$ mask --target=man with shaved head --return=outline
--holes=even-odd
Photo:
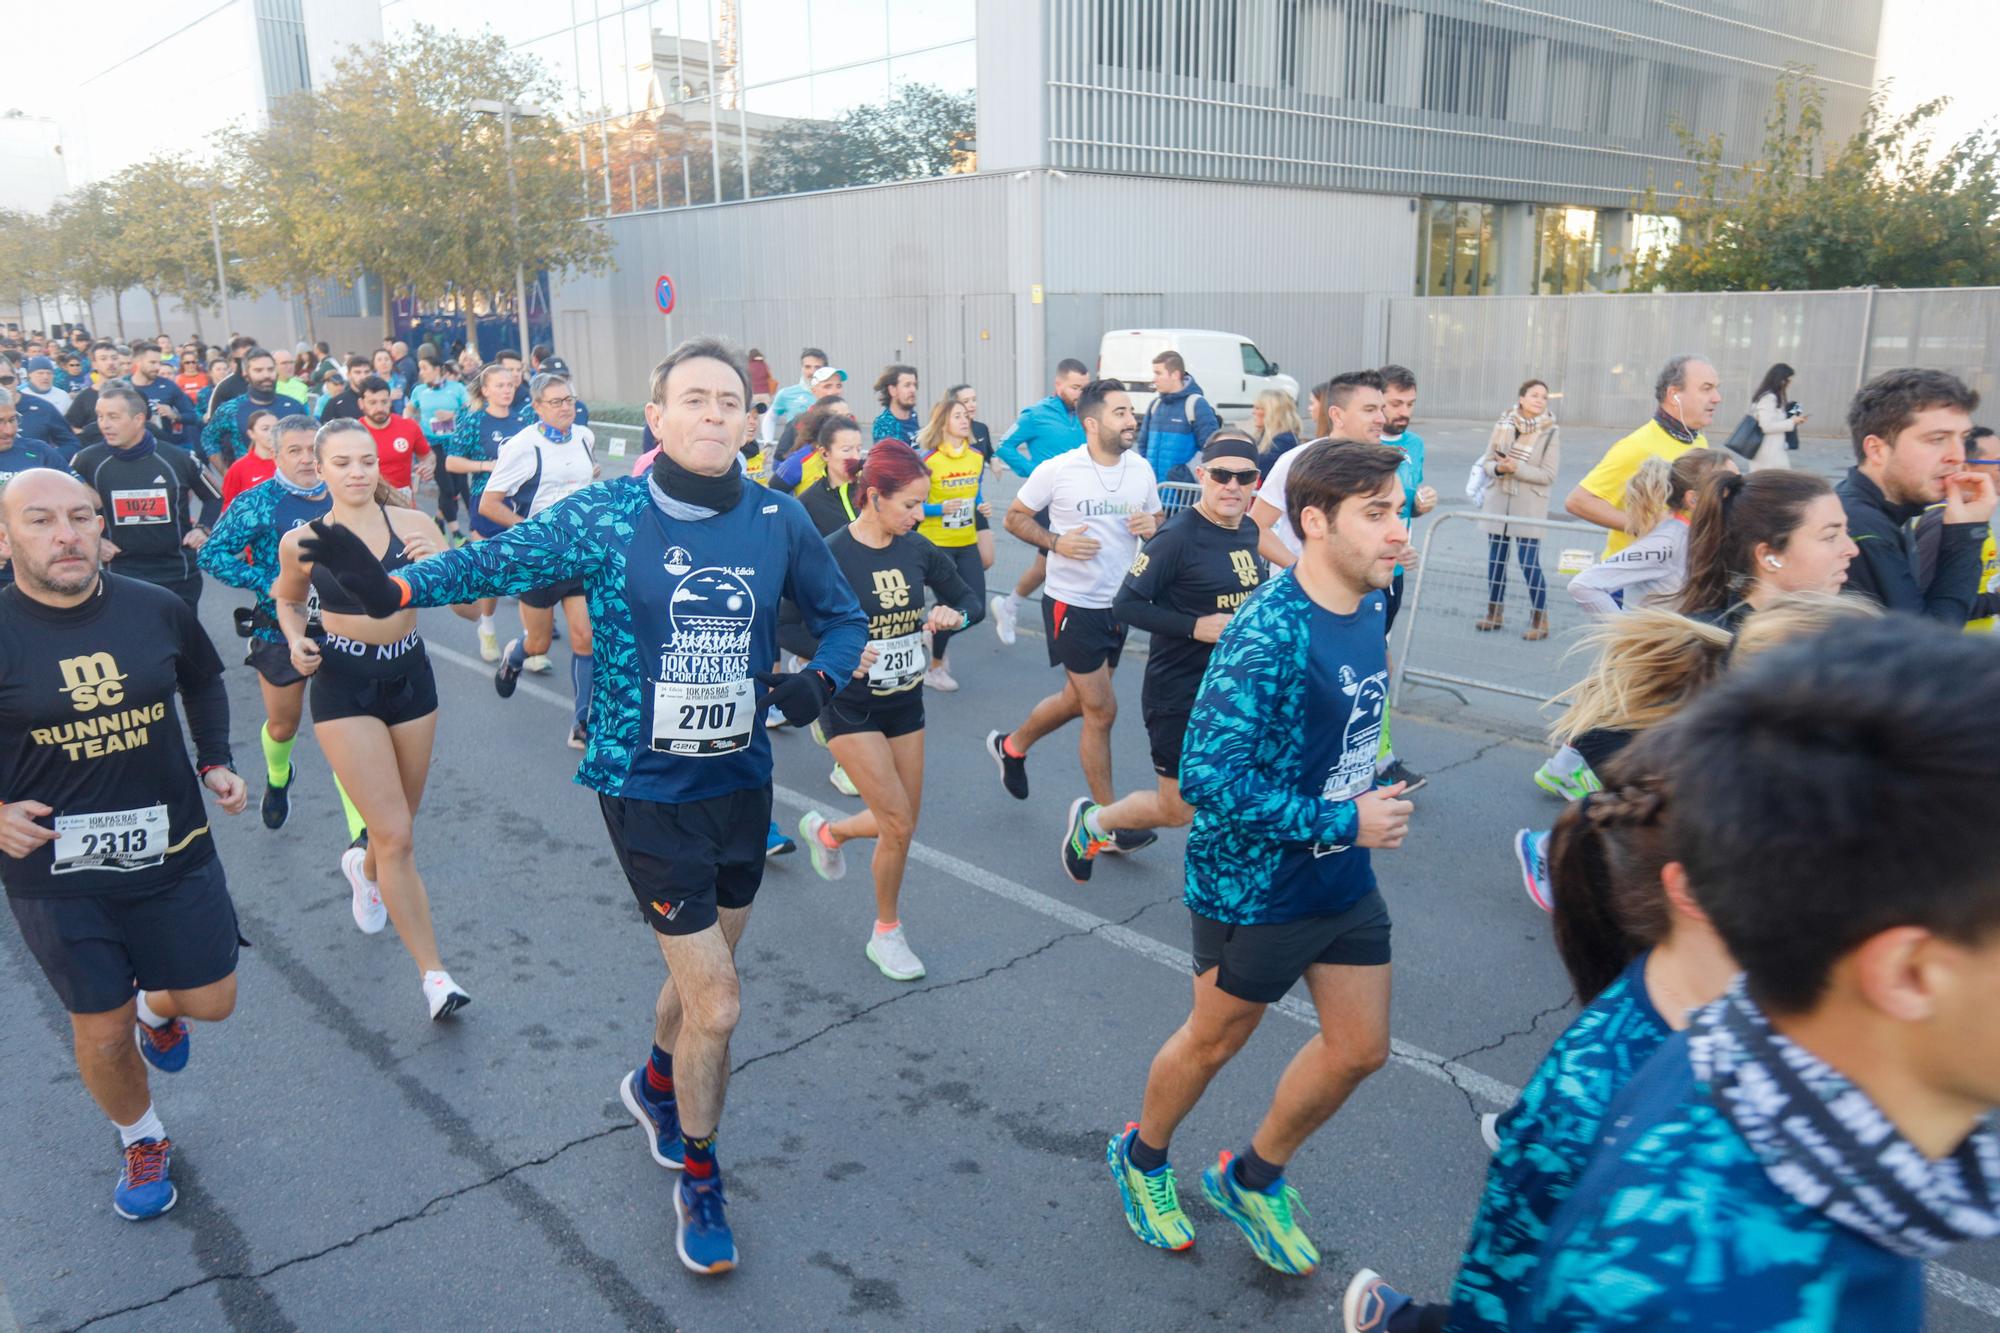
[[[209,829],[203,789],[230,815],[246,807],[246,786],[232,769],[222,663],[190,607],[172,591],[102,569],[103,525],[94,489],[54,468],[19,471],[0,485],[0,553],[11,562],[15,581],[0,591],[0,883],[27,945],[71,1018],[77,1064],[86,1089],[119,1131],[123,1158],[113,1208],[128,1221],[156,1217],[177,1202],[169,1172],[172,1144],[151,1101],[146,1064],[166,1074],[185,1068],[191,1044],[187,1020],[221,1021],[235,1004],[236,917]],[[191,764],[175,698],[183,701],[196,753]]]

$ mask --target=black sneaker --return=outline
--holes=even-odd
[[[514,694],[521,672],[520,668],[511,665],[512,655],[521,642],[517,639],[509,642],[503,651],[494,678],[495,690],[501,698],[509,698]]]
[[[1002,734],[997,731],[991,731],[986,738],[985,745],[988,752],[999,767],[1006,791],[1017,800],[1026,800],[1029,794],[1025,758],[1017,758],[1006,751]]]
[[[295,764],[289,768],[285,785],[268,784],[260,805],[261,820],[267,829],[277,830],[283,827],[289,816],[289,789],[296,777]]]
[[[1086,820],[1087,814],[1096,807],[1088,796],[1078,798],[1071,804],[1062,851],[1063,868],[1073,882],[1080,884],[1087,883],[1091,879],[1095,856],[1110,847],[1109,841],[1097,839],[1090,833]]]
[[[1393,786],[1400,783],[1407,784],[1410,789],[1414,789],[1427,781],[1424,777],[1408,768],[1398,757],[1390,763],[1387,768],[1379,770],[1376,777],[1376,786]]]
[[[1129,854],[1143,849],[1158,841],[1158,833],[1153,830],[1130,830],[1121,829],[1113,831],[1112,837],[1101,850],[1117,854]]]

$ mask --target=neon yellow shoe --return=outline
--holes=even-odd
[[[1113,1180],[1118,1186],[1128,1224],[1138,1238],[1150,1245],[1175,1252],[1190,1248],[1195,1242],[1194,1229],[1179,1203],[1173,1170],[1169,1165],[1150,1175],[1132,1167],[1128,1156],[1130,1143],[1136,1135],[1136,1121],[1108,1141],[1106,1158]]]
[[[1243,1231],[1260,1260],[1281,1273],[1303,1276],[1313,1272],[1321,1259],[1315,1246],[1293,1218],[1294,1210],[1304,1211],[1298,1192],[1281,1179],[1269,1192],[1242,1189],[1232,1176],[1233,1153],[1220,1152],[1217,1163],[1203,1172],[1202,1185],[1205,1198]]]

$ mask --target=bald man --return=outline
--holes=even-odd
[[[203,789],[230,815],[246,808],[246,786],[232,769],[222,662],[188,604],[164,588],[104,571],[98,495],[71,475],[41,467],[14,474],[0,489],[0,551],[11,560],[15,582],[0,591],[0,883],[29,948],[72,1020],[76,1060],[85,1087],[121,1135],[122,1162],[113,1208],[128,1221],[156,1217],[177,1202],[169,1171],[172,1146],[151,1099],[146,1064],[166,1074],[185,1068],[191,1044],[187,1020],[221,1021],[236,1004],[237,920],[209,829]],[[197,757],[191,764],[174,700],[184,703]]]

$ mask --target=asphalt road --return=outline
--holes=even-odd
[[[183,1198],[164,1220],[133,1226],[110,1210],[117,1142],[76,1079],[64,1018],[12,927],[0,930],[0,1086],[15,1139],[0,1163],[0,1329],[120,1329],[909,1328],[1336,1327],[1345,1278],[1366,1263],[1429,1295],[1444,1292],[1479,1192],[1485,1155],[1475,1123],[1524,1081],[1571,1010],[1545,919],[1520,891],[1506,840],[1555,809],[1528,781],[1540,747],[1476,722],[1479,696],[1432,721],[1417,690],[1395,726],[1400,752],[1430,778],[1408,846],[1377,863],[1396,921],[1395,1057],[1292,1164],[1326,1266],[1304,1281],[1273,1275],[1201,1200],[1193,1178],[1218,1149],[1241,1146],[1312,1018],[1296,1000],[1273,1013],[1183,1128],[1174,1149],[1200,1243],[1182,1256],[1148,1250],[1126,1231],[1101,1157],[1107,1136],[1135,1116],[1147,1064],[1188,1003],[1178,834],[1074,887],[1058,865],[1062,812],[1081,786],[1071,731],[1033,751],[1031,801],[1008,799],[979,739],[1012,724],[1056,681],[1034,636],[1007,650],[982,626],[953,647],[960,694],[929,697],[928,786],[903,917],[930,976],[912,985],[887,982],[863,956],[872,910],[862,855],[838,885],[817,880],[801,853],[772,864],[741,954],[745,1004],[720,1147],[744,1267],[722,1280],[690,1276],[673,1255],[670,1184],[616,1098],[618,1079],[646,1053],[661,964],[611,855],[592,796],[571,781],[565,663],[506,702],[493,695],[464,621],[425,614],[445,706],[418,846],[448,964],[476,1002],[452,1024],[427,1022],[413,966],[393,936],[356,933],[337,864],[345,833],[321,755],[303,738],[293,821],[272,835],[250,813],[216,827],[246,936],[240,1011],[226,1026],[198,1028],[189,1070],[154,1082]],[[2000,1266],[1990,1246],[1933,1271],[1932,1328],[1987,1329],[2000,1314]],[[827,756],[801,734],[776,739],[779,816],[855,808],[826,785]],[[1150,783],[1134,656],[1118,678],[1125,714],[1113,739],[1121,788]],[[1432,430],[1440,488],[1452,494],[1484,429],[1466,423]],[[230,672],[238,756],[255,773],[256,692],[247,668]],[[223,645],[232,597],[211,588],[203,618]],[[1003,535],[1002,572],[1019,564]]]

